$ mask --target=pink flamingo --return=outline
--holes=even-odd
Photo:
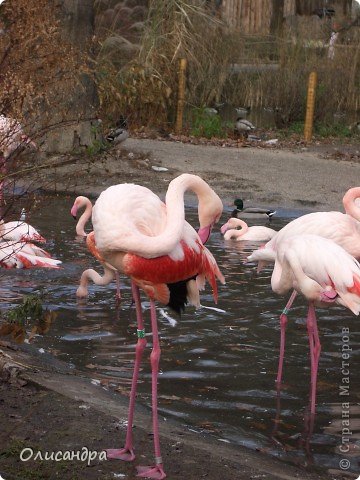
[[[61,268],[57,265],[63,263],[59,260],[53,259],[48,252],[33,244],[25,242],[18,242],[14,243],[10,242],[0,243],[0,266],[7,268],[32,268],[36,267],[49,268]]]
[[[225,282],[212,255],[202,243],[208,238],[214,223],[218,221],[222,212],[222,202],[212,189],[197,175],[182,174],[169,184],[165,204],[150,190],[139,185],[123,184],[110,187],[100,195],[93,208],[94,239],[98,251],[108,263],[131,278],[137,316],[138,339],[131,391],[126,439],[124,448],[108,450],[108,458],[114,458],[130,461],[134,459],[132,430],[137,381],[142,354],[146,344],[145,333],[140,301],[139,287],[143,289],[150,299],[151,325],[153,340],[153,346],[150,358],[152,370],[152,406],[155,466],[138,467],[138,476],[162,479],[166,477],[163,466],[160,448],[157,408],[157,385],[160,350],[155,305],[156,299],[180,312],[187,301],[199,306],[199,289],[203,289],[206,278],[212,286],[215,302],[217,298],[216,278]],[[193,191],[198,197],[199,202],[198,211],[200,223],[199,235],[185,220],[184,205],[184,193],[188,190]]]
[[[21,124],[17,120],[7,117],[0,115],[0,150],[2,153],[4,159],[7,160],[20,146],[25,145],[30,145],[37,149],[37,145],[23,132]]]
[[[91,217],[92,211],[92,205],[90,199],[84,196],[78,196],[75,200],[70,212],[74,219],[77,220],[77,214],[79,209],[86,208],[78,220],[76,226],[76,234],[82,237],[86,237],[88,235],[85,231],[85,227]]]
[[[321,348],[314,305],[327,306],[333,302],[349,308],[355,315],[359,315],[360,309],[360,263],[341,247],[332,241],[316,235],[303,234],[286,238],[278,245],[273,273],[271,279],[272,288],[275,293],[283,294],[292,289],[305,296],[309,303],[307,325],[310,346],[311,378],[310,405],[311,413],[315,414],[317,373]]]
[[[23,132],[21,124],[16,120],[0,114],[0,173],[2,177],[6,176],[6,163],[13,153],[23,145],[25,146],[30,145],[37,149],[37,145]],[[3,191],[3,178],[0,181],[0,200],[2,200]]]
[[[322,237],[330,239],[343,248],[352,256],[359,259],[360,257],[360,208],[356,203],[356,199],[360,197],[360,187],[356,187],[348,190],[343,198],[343,203],[345,210],[345,214],[336,211],[328,212],[315,212],[300,217],[290,222],[277,233],[264,247],[254,251],[248,258],[248,261],[258,261],[258,272],[267,264],[275,262],[276,254],[279,247],[285,239],[295,235],[308,234],[318,235]],[[292,293],[280,317],[280,328],[281,332],[279,364],[276,383],[277,381],[278,387],[281,383],[285,348],[285,332],[288,319],[287,315],[297,295],[296,288]]]
[[[348,190],[342,199],[346,214],[337,211],[327,212],[315,212],[300,217],[290,222],[284,227],[262,248],[253,252],[249,257],[249,261],[258,261],[260,269],[267,263],[273,263],[275,259],[277,247],[286,237],[303,234],[311,234],[318,235],[333,241],[344,248],[349,253],[356,258],[360,258],[360,208],[356,203],[356,199],[360,197],[360,187],[356,187]]]
[[[88,288],[87,290],[88,280],[92,280],[96,285],[106,285],[111,282],[114,278],[116,279],[117,291],[116,296],[117,302],[121,301],[120,281],[118,272],[110,265],[106,263],[98,252],[97,252],[95,244],[91,238],[87,243],[88,249],[100,262],[103,266],[104,270],[104,275],[100,276],[95,270],[91,269],[86,270],[82,275],[82,279],[80,282],[80,286],[77,291],[76,295],[80,298],[88,296]],[[78,210],[85,207],[85,209],[78,221],[76,227],[76,233],[80,236],[89,238],[85,231],[85,227],[91,217],[92,211],[92,204],[88,197],[82,196],[77,196],[71,209],[71,214],[76,221]]]
[[[33,241],[44,243],[46,242],[45,238],[33,227],[25,222],[21,221],[13,221],[5,223],[2,219],[0,222],[0,236],[1,240],[24,241],[24,242]]]
[[[257,241],[266,241],[271,239],[277,232],[270,228],[262,226],[255,226],[249,227],[246,222],[238,218],[232,217],[221,228],[221,233],[224,234],[224,239],[228,240],[232,239],[238,241],[248,240]],[[240,231],[236,227],[241,227]]]

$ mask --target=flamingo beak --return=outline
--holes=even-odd
[[[199,229],[198,234],[200,238],[202,243],[205,244],[209,238],[212,229],[212,225],[208,225],[210,226],[203,227]]]
[[[221,228],[220,230],[222,235],[223,233],[223,236],[228,229],[228,223],[225,223]]]
[[[326,290],[320,293],[320,297],[322,302],[326,302],[330,303],[334,302],[338,294],[337,293],[337,292],[331,289],[332,290]]]
[[[71,214],[75,221],[76,219],[77,221],[77,207],[75,204],[71,209],[70,214],[71,212]]]

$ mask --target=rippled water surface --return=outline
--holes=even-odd
[[[359,393],[359,320],[350,311],[336,307],[318,311],[322,348],[319,370],[317,414],[312,434],[307,415],[310,376],[307,333],[305,324],[306,304],[299,298],[289,316],[284,376],[284,386],[278,400],[275,388],[279,342],[279,315],[287,300],[272,293],[270,286],[270,268],[257,275],[255,265],[243,263],[254,245],[243,242],[225,242],[216,228],[208,244],[228,282],[219,288],[218,311],[205,308],[214,306],[209,287],[202,297],[203,308],[195,311],[190,307],[173,328],[165,318],[170,312],[165,309],[159,315],[162,354],[159,387],[159,408],[162,416],[178,418],[194,430],[208,433],[223,441],[244,445],[301,465],[334,469],[339,468],[341,437],[341,402],[351,402],[351,455],[344,455],[351,461],[353,470],[358,472],[360,418]],[[87,252],[84,242],[75,240],[74,221],[68,213],[74,197],[51,197],[29,220],[48,240],[47,249],[64,263],[62,270],[1,271],[0,288],[3,310],[19,303],[23,295],[41,291],[45,292],[45,306],[57,311],[58,315],[48,335],[36,337],[33,343],[81,369],[92,379],[97,379],[110,388],[121,392],[129,390],[136,338],[136,312],[131,306],[130,283],[122,278],[123,302],[118,310],[115,301],[115,284],[105,287],[91,286],[89,301],[80,303],[74,297],[81,271],[91,266],[102,270]],[[343,327],[349,329],[349,341],[352,352],[350,359],[350,395],[345,397],[338,394],[341,381],[341,348],[347,341],[342,332]],[[145,356],[140,387],[140,401],[150,405],[150,372],[148,356]],[[271,226],[277,230],[298,213],[282,211],[280,216],[274,218]],[[188,208],[188,220],[197,227],[196,210]],[[142,297],[145,317],[149,319],[148,301]]]

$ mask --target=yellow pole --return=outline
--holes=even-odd
[[[317,72],[310,72],[308,83],[307,98],[306,113],[304,129],[304,137],[305,141],[310,141],[312,137],[313,126],[314,112],[315,98],[317,78]]]
[[[178,91],[177,112],[175,130],[176,134],[180,134],[182,130],[183,122],[183,117],[185,98],[185,75],[187,63],[186,59],[181,58],[179,64],[179,72]]]

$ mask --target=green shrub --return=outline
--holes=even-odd
[[[192,125],[190,131],[191,135],[198,137],[202,137],[211,138],[216,137],[221,138],[227,136],[227,131],[229,127],[226,125],[224,125],[219,115],[212,115],[206,112],[205,108],[201,108],[197,109],[194,109],[192,113]]]

